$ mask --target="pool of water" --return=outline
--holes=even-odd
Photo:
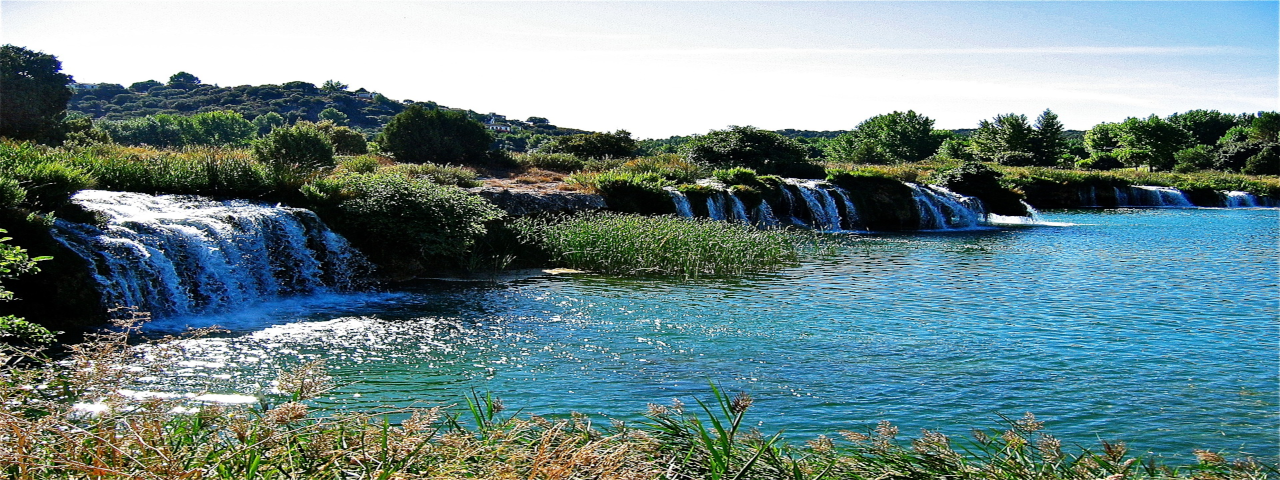
[[[781,431],[794,442],[843,430],[861,430],[887,419],[914,436],[923,427],[962,437],[973,427],[999,427],[1001,418],[1033,411],[1065,445],[1096,446],[1098,440],[1125,440],[1133,451],[1183,457],[1196,447],[1275,458],[1280,447],[1280,364],[1277,249],[1280,227],[1276,210],[1208,209],[1120,210],[1046,212],[1046,220],[1071,226],[1005,228],[971,232],[841,237],[837,252],[779,272],[729,279],[623,279],[592,275],[544,276],[503,283],[423,282],[391,292],[306,299],[270,304],[240,314],[156,321],[152,332],[219,323],[231,332],[188,342],[191,357],[151,387],[170,391],[212,381],[217,393],[264,394],[279,369],[310,359],[325,358],[340,387],[320,402],[329,407],[459,403],[473,389],[502,397],[509,408],[537,414],[585,413],[638,421],[647,404],[710,398],[709,381],[756,396],[749,420],[766,432]]]

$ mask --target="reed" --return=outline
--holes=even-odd
[[[754,398],[744,393],[732,395],[711,384],[711,398],[697,399],[697,406],[650,404],[644,422],[597,425],[590,416],[574,413],[556,418],[508,413],[501,398],[474,392],[464,396],[465,410],[437,407],[328,412],[312,401],[333,386],[321,361],[306,363],[280,374],[277,390],[254,405],[215,405],[176,395],[141,395],[127,390],[184,356],[178,337],[140,343],[129,339],[145,316],[134,314],[109,333],[92,336],[87,343],[68,347],[68,356],[56,362],[35,352],[5,348],[0,369],[0,475],[17,480],[54,479],[403,479],[518,478],[549,479],[858,479],[862,478],[1003,480],[1008,479],[1083,480],[1106,479],[1269,479],[1278,476],[1276,467],[1250,459],[1231,461],[1214,452],[1198,449],[1194,465],[1170,466],[1130,454],[1121,442],[1102,442],[1099,449],[1065,449],[1030,413],[995,429],[975,430],[969,440],[926,430],[915,439],[900,439],[898,428],[886,421],[864,431],[843,431],[836,437],[820,436],[802,444],[791,444],[780,434],[766,436],[746,427]]]
[[[612,213],[595,213],[538,220],[522,220],[516,224],[524,238],[545,248],[555,260],[570,268],[619,275],[671,275],[689,277],[741,274],[784,267],[797,262],[809,239],[795,232],[779,230],[763,230],[747,225],[701,219],[690,219],[665,216],[652,217]]]

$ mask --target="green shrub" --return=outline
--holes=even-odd
[[[0,237],[0,281],[6,280],[25,274],[33,274],[39,272],[38,262],[50,259],[50,257],[30,257],[24,248],[6,243],[11,237]],[[53,341],[55,335],[45,328],[11,315],[0,315],[0,342],[21,343],[49,343]],[[8,301],[13,299],[13,293],[0,284],[0,302]],[[0,234],[7,233],[6,230],[0,229]]]
[[[543,246],[557,260],[567,267],[617,275],[676,275],[689,277],[709,275],[735,275],[784,267],[797,262],[804,244],[804,239],[786,231],[757,229],[751,226],[703,219],[689,219],[665,216],[655,217],[603,212],[548,219],[520,219],[515,225],[529,241]]]
[[[50,149],[30,143],[0,142],[0,178],[9,178],[4,194],[4,203],[13,206],[21,206],[39,211],[53,211],[68,203],[71,195],[80,190],[94,185],[94,178],[84,169],[74,165],[69,156],[61,150]]]
[[[370,155],[361,155],[359,156],[347,157],[338,159],[336,171],[343,173],[373,173],[381,166],[378,157]]]
[[[539,146],[537,151],[547,153],[565,153],[582,159],[601,158],[624,158],[633,156],[637,147],[636,142],[626,130],[619,130],[613,133],[602,133],[596,132],[555,137]]]
[[[114,145],[100,145],[73,151],[72,162],[92,174],[98,188],[146,193],[191,194],[248,198],[261,198],[280,188],[271,168],[255,159],[249,150],[208,147],[193,147],[178,151]]]
[[[568,153],[560,153],[532,152],[530,153],[518,154],[513,157],[515,162],[522,167],[529,168],[534,168],[551,171],[565,173],[570,173],[581,170],[587,165],[587,162],[581,158]]]
[[[259,161],[270,165],[275,173],[287,170],[313,171],[334,167],[334,146],[325,133],[313,124],[303,123],[288,127],[277,128],[253,144],[254,157]]]
[[[1280,144],[1271,144],[1266,146],[1258,153],[1250,157],[1242,171],[1243,173],[1251,175],[1280,175]]]
[[[335,154],[340,155],[362,155],[369,152],[368,146],[364,135],[346,126],[340,126],[331,121],[327,120],[318,123],[300,122],[315,126],[315,128],[323,132],[333,146]]]
[[[1175,162],[1174,171],[1180,173],[1185,173],[1214,168],[1213,167],[1217,157],[1212,148],[1208,145],[1196,145],[1196,146],[1178,151],[1174,155]]]
[[[401,163],[380,168],[379,172],[404,174],[413,177],[420,177],[440,185],[453,185],[461,187],[473,187],[481,185],[477,180],[478,176],[474,170],[468,167],[449,165],[440,165],[432,163],[412,164]]]
[[[4,176],[0,176],[0,210],[18,208],[26,199],[26,192],[19,183],[18,180]]]
[[[661,155],[642,157],[627,161],[613,169],[624,173],[637,174],[653,174],[676,183],[691,183],[706,176],[708,172],[704,166],[675,154],[663,154]]]
[[[465,165],[477,165],[491,160],[487,155],[493,137],[483,125],[468,118],[464,112],[448,110],[427,110],[415,103],[393,118],[386,126],[378,139],[381,150],[390,154],[400,163],[457,163]]]
[[[766,173],[786,174],[780,171],[786,166],[809,163],[807,156],[807,149],[796,141],[771,131],[763,130],[748,126],[744,127],[734,126],[727,130],[713,131],[705,135],[696,136],[682,147],[682,153],[692,162],[705,164],[715,167],[730,167],[739,166],[751,168],[759,172]]]
[[[669,194],[663,188],[674,185],[673,181],[667,179],[656,173],[635,173],[618,170],[604,172],[580,172],[567,178],[566,183],[583,187],[602,196],[611,210],[642,214],[662,214],[675,213],[675,208]]]
[[[712,177],[723,184],[730,186],[735,185],[758,186],[762,184],[757,177],[757,173],[753,169],[738,167],[712,171]]]
[[[381,266],[397,268],[395,263],[422,264],[449,262],[461,257],[476,240],[486,232],[484,223],[501,217],[502,211],[480,198],[452,186],[442,186],[423,178],[415,178],[402,173],[381,172],[373,174],[346,174],[323,178],[304,188],[304,192],[334,230],[342,234]]]

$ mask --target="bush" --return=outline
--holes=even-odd
[[[94,178],[85,170],[74,165],[68,155],[59,150],[53,150],[30,143],[2,142],[0,146],[0,178],[6,179],[0,197],[5,205],[20,206],[43,212],[53,211],[69,203],[71,194],[94,185]]]
[[[733,167],[738,166],[750,168],[762,173],[779,173],[784,167],[794,164],[807,164],[807,149],[797,142],[774,132],[755,128],[734,126],[727,130],[713,131],[705,135],[695,137],[682,147],[682,151],[688,160],[709,165],[713,167]]]
[[[502,211],[480,198],[452,186],[442,186],[428,180],[399,173],[380,172],[373,174],[346,174],[320,179],[305,187],[304,191],[329,225],[348,239],[381,266],[399,267],[437,263],[447,263],[458,259],[486,231],[484,223],[502,217]]]
[[[381,149],[403,163],[457,163],[465,165],[478,165],[489,160],[487,153],[493,140],[487,129],[479,123],[468,118],[464,112],[448,110],[427,110],[415,103],[396,116],[387,124],[378,140]]]
[[[200,147],[175,151],[113,145],[100,145],[74,151],[70,161],[89,172],[95,180],[97,188],[146,193],[193,194],[258,198],[266,195],[280,187],[268,166],[255,160],[249,150]]]
[[[1090,157],[1077,162],[1076,167],[1081,169],[1090,170],[1112,170],[1120,168],[1124,166],[1114,153],[1110,152],[1096,152]]]
[[[1280,145],[1276,144],[1271,144],[1263,148],[1262,151],[1249,158],[1242,172],[1251,175],[1280,175]]]
[[[50,259],[50,257],[30,257],[25,249],[4,243],[12,239],[8,237],[0,237],[0,281],[13,278],[23,274],[33,274],[39,272],[38,262]],[[18,343],[49,343],[53,341],[55,335],[45,328],[11,315],[0,315],[0,341]],[[0,302],[13,300],[13,293],[0,284]],[[6,230],[0,229],[0,235],[7,233]]]
[[[331,121],[326,120],[312,125],[325,134],[333,146],[335,154],[340,155],[362,155],[369,152],[368,146],[366,141],[364,135],[348,127],[338,125]]]
[[[527,169],[539,169],[563,173],[571,173],[582,169],[588,164],[583,159],[568,153],[559,153],[533,152],[532,153],[518,154],[514,155],[513,159],[519,165]]]
[[[352,157],[340,158],[337,162],[336,171],[340,173],[373,173],[380,167],[381,163],[377,156],[367,155],[361,155]]]
[[[634,156],[637,147],[636,142],[626,130],[619,130],[613,133],[590,133],[562,136],[556,137],[538,147],[538,152],[549,153],[565,153],[582,159],[605,158],[624,158]]]
[[[322,169],[331,168],[335,165],[333,145],[326,134],[313,124],[301,123],[290,127],[277,128],[261,139],[254,143],[253,150],[256,159],[270,166],[278,178],[290,171],[311,172]]]
[[[723,184],[729,186],[737,185],[752,186],[762,186],[755,171],[747,168],[736,167],[730,169],[716,170],[712,173],[712,177]]]
[[[610,209],[617,211],[642,214],[662,214],[675,213],[675,206],[664,188],[675,183],[655,173],[637,173],[617,170],[605,172],[580,172],[567,178],[566,183],[579,186],[603,196]]]
[[[1184,173],[1213,168],[1216,158],[1215,152],[1210,146],[1202,144],[1189,148],[1178,151],[1174,155],[1175,163],[1174,170],[1180,173]]]
[[[642,157],[627,161],[618,166],[613,170],[634,174],[653,174],[676,183],[692,183],[708,174],[707,169],[703,166],[675,154],[663,154],[661,155]]]
[[[439,165],[431,163],[421,164],[399,164],[383,167],[380,171],[386,173],[397,173],[426,179],[439,185],[453,185],[461,187],[475,187],[480,185],[477,174],[472,168],[450,165]]]

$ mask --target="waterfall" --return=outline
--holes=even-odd
[[[727,220],[723,206],[722,198],[718,195],[709,195],[706,200],[709,217],[714,220]]]
[[[693,217],[694,215],[691,205],[686,195],[673,187],[665,187],[665,189],[671,197],[672,199],[678,214],[682,217]]]
[[[852,230],[858,228],[863,227],[862,223],[855,206],[851,201],[847,193],[843,188],[835,187],[834,190],[842,201],[845,209],[844,219],[845,219],[847,225],[847,229]]]
[[[780,223],[767,202],[761,201],[759,205],[755,208],[753,213],[754,223],[759,226],[765,228],[778,226]]]
[[[838,231],[842,229],[842,220],[834,199],[826,189],[817,181],[799,181],[792,179],[786,179],[787,183],[796,187],[807,205],[812,220],[811,227],[823,231]]]
[[[745,206],[738,197],[731,192],[726,194],[730,200],[731,211],[733,215],[733,219],[746,223],[750,223],[750,219],[746,212]]]
[[[1193,205],[1183,192],[1175,188],[1158,186],[1131,186],[1129,189],[1130,193],[1129,197],[1130,201],[1137,200],[1137,204],[1132,206],[1177,207],[1193,207]]]
[[[1081,207],[1095,207],[1099,206],[1096,197],[1096,186],[1090,185],[1087,192],[1082,189],[1078,191],[1078,195]]]
[[[978,199],[957,194],[942,187],[932,185],[924,187],[911,183],[906,183],[912,189],[912,195],[920,213],[919,226],[920,230],[931,230],[973,228],[982,224],[986,216],[984,207]]]
[[[133,306],[159,317],[226,311],[280,296],[352,289],[370,268],[361,255],[308,210],[242,201],[217,201],[191,196],[155,196],[136,193],[84,190],[71,197],[76,204],[105,218],[101,226],[57,220],[52,231],[56,239],[89,263],[106,307]]]

